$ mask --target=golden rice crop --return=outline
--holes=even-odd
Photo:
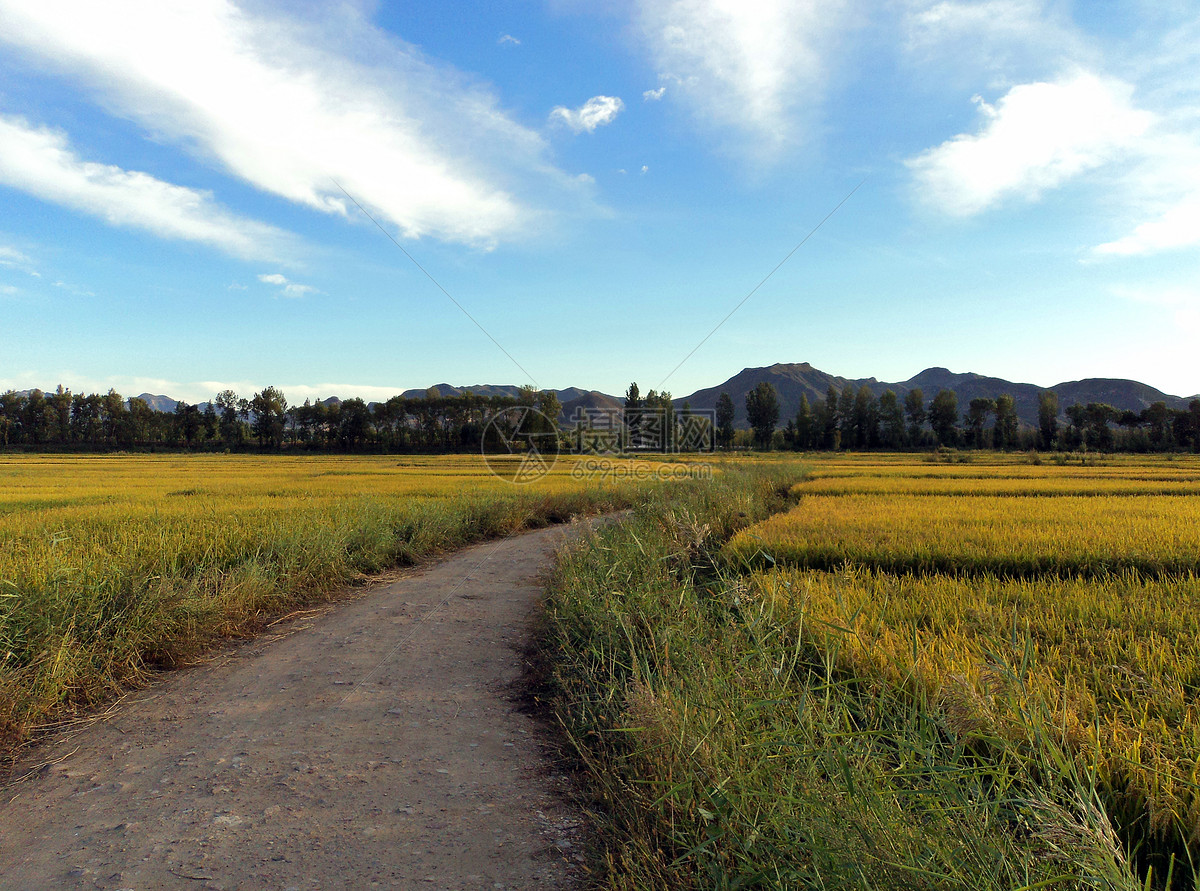
[[[804,495],[798,505],[786,514],[777,515],[734,537],[727,551],[734,559],[754,559],[764,554],[781,563],[827,569],[847,562],[897,571],[992,572],[1010,575],[1100,573],[1130,568],[1151,574],[1200,571],[1200,497],[1030,496],[869,495]]]
[[[142,675],[149,665],[169,665],[184,659],[214,637],[251,631],[264,616],[309,600],[357,575],[473,540],[585,511],[628,505],[638,485],[636,473],[619,478],[573,479],[571,461],[560,461],[544,479],[518,486],[492,474],[481,457],[181,456],[20,456],[0,458],[0,745],[66,707],[102,701]],[[515,470],[520,458],[509,458],[507,469]]]
[[[892,575],[868,570],[834,572],[789,569],[752,575],[752,595],[801,616],[808,636],[836,659],[841,669],[865,682],[908,689],[940,710],[947,729],[967,745],[998,734],[1016,736],[1033,703],[1048,706],[1058,731],[1087,768],[1097,766],[1111,811],[1130,838],[1173,839],[1191,836],[1196,854],[1200,815],[1200,580],[1196,575],[1148,581],[1133,574],[1099,580]]]

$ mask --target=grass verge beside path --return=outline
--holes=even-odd
[[[590,779],[602,828],[600,885],[610,888],[1006,889],[1045,887],[1138,889],[1095,790],[1094,777],[1080,773],[1046,713],[1020,699],[1026,718],[1020,734],[991,738],[956,731],[953,700],[930,701],[910,682],[884,683],[850,672],[824,634],[811,635],[805,613],[754,595],[747,579],[724,570],[719,551],[737,532],[788,506],[787,488],[800,475],[796,466],[729,467],[713,482],[661,490],[629,520],[598,531],[563,555],[551,585],[539,638],[544,691]],[[1008,677],[1020,697],[1021,668],[998,666]]]

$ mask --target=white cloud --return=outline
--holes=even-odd
[[[355,4],[315,5],[292,8],[327,18],[309,21],[245,11],[228,0],[47,0],[34,4],[0,0],[1,39],[80,79],[114,111],[149,128],[157,138],[181,144],[260,189],[324,212],[347,213],[347,203],[333,180],[408,237],[428,236],[486,246],[520,231],[537,216],[497,181],[529,179],[570,189],[570,179],[543,161],[545,144],[539,135],[512,122],[498,107],[493,94],[452,70],[434,65],[416,49],[400,43],[362,19]]]
[[[802,115],[820,103],[828,74],[830,56],[838,51],[838,36],[847,25],[847,0],[761,0],[751,3],[737,0],[640,0],[640,28],[656,59],[663,80],[669,80],[705,120],[742,131],[751,140],[757,152],[770,155],[798,137]]]
[[[114,225],[138,228],[162,237],[200,242],[242,258],[278,258],[289,236],[278,228],[233,214],[216,203],[208,193],[168,183],[142,172],[128,171],[115,166],[82,160],[72,151],[64,134],[45,128],[34,128],[22,119],[0,116],[0,183],[54,203],[101,218]]]
[[[36,278],[42,278],[42,274],[35,268],[34,261],[22,251],[10,245],[0,243],[0,268],[14,269]]]
[[[291,281],[281,274],[277,273],[261,274],[257,276],[258,280],[263,283],[279,287],[282,296],[296,298],[305,296],[306,294],[318,292],[316,288]]]
[[[11,296],[17,295],[20,291],[17,287],[6,284],[0,284],[0,295]]]
[[[0,244],[0,266],[12,268],[25,268],[31,266],[32,262],[29,257],[20,251],[8,245]]]
[[[649,172],[649,167],[646,165],[642,165],[640,172],[643,175]]]
[[[1131,234],[1097,246],[1093,251],[1100,255],[1127,256],[1149,254],[1180,248],[1200,246],[1200,190],[1188,195],[1156,218],[1137,225]]]
[[[1154,116],[1131,105],[1132,87],[1119,81],[1103,79],[1088,73],[1079,73],[1058,81],[1023,84],[1013,88],[993,106],[975,96],[984,123],[977,134],[961,134],[907,161],[923,199],[946,213],[961,216],[976,214],[1012,196],[1035,201],[1044,190],[1056,187],[1075,176],[1129,154],[1152,123]]]
[[[1121,196],[1131,206],[1123,223],[1134,226],[1127,234],[1097,246],[1094,255],[1116,257],[1153,254],[1165,251],[1200,246],[1200,135],[1171,121],[1165,121],[1142,140],[1140,157],[1125,170],[1118,185]]]
[[[498,39],[497,43],[501,45],[509,44],[514,45],[520,45],[521,41],[510,34],[504,34]]]
[[[643,91],[643,101],[657,101],[662,99],[666,91],[667,87],[664,85],[654,89]]]
[[[598,127],[612,123],[624,107],[623,101],[618,97],[599,95],[590,99],[574,111],[563,106],[557,106],[550,112],[550,121],[561,122],[577,133],[584,132],[594,132]]]

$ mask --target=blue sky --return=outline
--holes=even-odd
[[[1190,2],[635,0],[624,2],[235,3],[230,0],[0,0],[0,388],[148,391],[199,401],[228,386],[244,394],[276,384],[294,401],[330,395],[378,397],[435,383],[523,383],[621,392],[630,381],[684,395],[753,365],[806,361],[838,375],[903,380],[932,364],[1046,385],[1087,376],[1135,377],[1179,396],[1200,392],[1200,11]],[[857,185],[857,191],[686,363],[671,371]],[[462,306],[457,308],[345,195],[361,204]]]

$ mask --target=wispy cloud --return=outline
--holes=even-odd
[[[502,182],[528,181],[570,189],[570,179],[543,160],[545,144],[539,135],[515,123],[500,108],[491,92],[385,34],[363,19],[355,3],[303,8],[326,19],[308,21],[241,9],[229,0],[47,0],[35,4],[0,0],[0,38],[83,81],[108,107],[148,128],[160,139],[178,142],[260,189],[323,212],[347,213],[346,203],[333,179],[408,237],[429,236],[486,246],[519,232],[538,216],[533,208],[515,198]]]
[[[664,85],[657,88],[644,91],[642,95],[644,101],[657,101],[662,99],[666,91],[667,87]]]
[[[498,45],[503,45],[507,44],[512,45],[520,45],[522,41],[512,35],[507,33],[500,36],[497,41]]]
[[[4,244],[0,244],[0,266],[12,268],[27,268],[32,266],[32,262],[29,257],[22,252],[13,247]]]
[[[302,297],[310,293],[317,293],[317,289],[311,286],[306,285],[291,281],[281,274],[277,273],[261,274],[256,277],[260,282],[278,287],[282,296],[294,298]]]
[[[1183,286],[1173,283],[1158,285],[1141,282],[1134,284],[1114,284],[1110,290],[1117,297],[1148,306],[1157,307],[1169,314],[1170,324],[1176,333],[1200,334],[1200,288],[1193,286]]]
[[[210,193],[168,183],[142,172],[128,171],[115,166],[80,159],[71,149],[67,138],[62,132],[32,126],[20,118],[0,116],[0,183],[38,197],[102,219],[111,224],[141,229],[162,237],[200,242],[242,258],[279,258],[289,235],[278,228],[233,214],[215,202]]]
[[[561,122],[577,133],[584,132],[593,132],[599,127],[612,123],[624,107],[623,101],[618,97],[599,95],[588,100],[576,110],[557,105],[550,113],[550,122]]]
[[[1006,81],[1018,71],[1027,78],[1053,75],[1067,62],[1082,64],[1096,62],[1098,54],[1091,50],[1079,30],[1064,12],[1063,5],[1045,0],[943,0],[928,2],[917,0],[908,4],[903,20],[903,47],[910,56],[925,62],[946,62],[976,78],[981,74]]]
[[[975,96],[982,122],[979,132],[959,135],[907,161],[923,199],[946,213],[961,216],[976,214],[1010,197],[1030,200],[1076,176],[1128,154],[1153,122],[1153,116],[1132,106],[1130,85],[1082,72],[1053,83],[1041,82],[1014,86],[994,106]]]
[[[849,3],[844,0],[762,0],[752,3],[724,0],[640,0],[640,29],[658,64],[662,80],[670,81],[703,120],[740,131],[757,153],[772,154],[803,136],[804,120],[822,100],[830,66],[829,58],[838,52],[838,37],[846,26]]]

